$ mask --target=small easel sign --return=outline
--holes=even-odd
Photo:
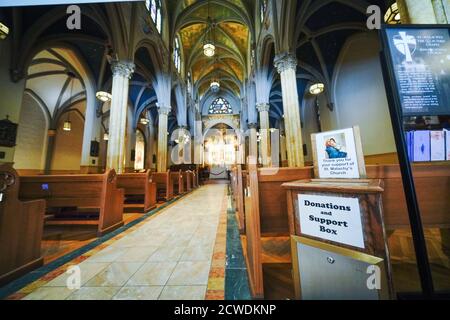
[[[314,134],[311,137],[312,141],[315,177],[322,179],[355,179],[366,178],[366,172],[359,127],[357,126],[352,128]]]

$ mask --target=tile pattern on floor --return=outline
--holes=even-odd
[[[164,209],[160,213],[107,241],[90,251],[35,281],[8,298],[13,299],[56,299],[61,300],[65,299],[98,300],[102,299],[149,300],[163,299],[178,300],[194,300],[219,297],[224,298],[224,279],[225,259],[219,259],[224,256],[226,237],[226,185],[208,185],[197,190]],[[65,273],[70,266],[79,266],[81,281],[79,290],[71,290],[66,287],[72,275]]]

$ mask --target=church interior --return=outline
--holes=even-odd
[[[390,299],[421,293],[426,286],[437,292],[450,292],[450,159],[411,161],[421,216],[421,227],[427,264],[418,258],[417,240],[410,224],[408,195],[404,193],[401,170],[380,57],[382,46],[378,30],[368,30],[368,6],[380,9],[381,23],[393,26],[416,24],[448,26],[450,19],[450,0],[150,0],[115,2],[43,4],[47,1],[28,1],[31,5],[0,5],[0,300],[294,300],[298,297],[296,269],[297,258],[292,246],[292,212],[299,205],[291,200],[290,182],[315,178],[315,134],[358,126],[367,177],[383,183],[382,204],[383,220],[371,236],[385,238]],[[403,118],[405,131],[450,131],[450,100],[445,114]],[[424,269],[432,278],[424,281]]]

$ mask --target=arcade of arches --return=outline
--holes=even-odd
[[[9,27],[9,33],[0,42],[0,117],[4,122],[18,124],[15,144],[0,147],[0,163],[13,168],[24,181],[45,176],[82,178],[98,176],[113,169],[119,177],[151,171],[153,183],[158,175],[179,173],[193,184],[170,199],[160,197],[159,179],[156,188],[157,202],[150,213],[137,211],[138,201],[125,195],[123,223],[113,237],[107,239],[88,223],[67,226],[60,222],[64,219],[74,220],[73,204],[53,224],[55,212],[47,210],[42,218],[43,231],[37,244],[45,266],[57,261],[60,268],[30,274],[31,269],[23,270],[19,276],[2,278],[0,297],[23,299],[249,299],[253,297],[295,299],[287,216],[283,216],[286,229],[270,215],[261,224],[263,293],[254,295],[247,257],[246,237],[241,224],[231,211],[239,206],[230,189],[238,167],[244,171],[251,166],[264,167],[309,168],[313,163],[311,134],[359,126],[366,165],[396,165],[398,161],[379,55],[380,46],[377,31],[369,31],[366,25],[368,5],[377,5],[385,12],[394,5],[396,11],[389,19],[389,23],[447,24],[450,16],[450,0],[375,0],[154,0],[138,2],[119,2],[104,4],[81,4],[81,30],[66,29],[67,14],[65,5],[0,7],[0,22]],[[421,290],[411,233],[407,225],[387,229],[395,292],[415,292]],[[424,226],[429,260],[436,289],[448,290],[450,286],[450,246],[448,226]],[[63,266],[83,263],[86,276],[80,290],[72,291],[65,287]],[[88,220],[93,204],[79,206],[77,216],[86,211]],[[323,84],[325,89],[314,95],[310,89],[314,84]],[[278,147],[274,149],[270,133],[279,132]],[[102,243],[97,248],[85,249],[97,240]],[[258,201],[258,194],[251,194],[252,201]],[[273,187],[260,185],[261,192]],[[52,195],[47,191],[47,208]]]

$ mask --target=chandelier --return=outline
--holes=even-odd
[[[212,22],[212,20],[210,16],[210,3],[208,0],[208,25],[205,37],[205,40],[203,48],[204,52],[204,55],[208,57],[214,57],[216,48],[214,43],[214,39],[211,39],[211,33],[213,33],[214,38],[214,34],[213,30],[214,26]]]
[[[218,93],[220,89],[220,84],[217,76],[215,76],[212,81],[210,85],[211,91],[214,93]],[[216,57],[214,64],[214,73],[216,73],[217,65],[217,59]]]

